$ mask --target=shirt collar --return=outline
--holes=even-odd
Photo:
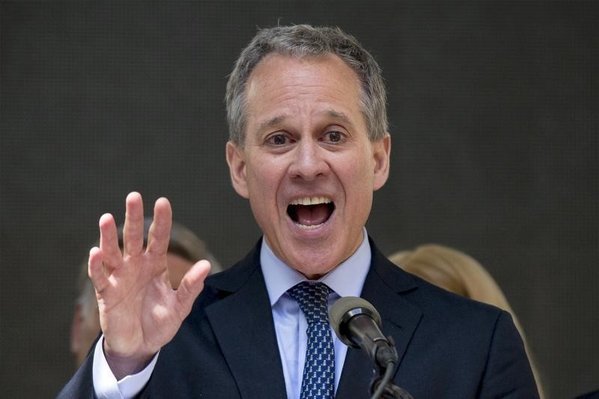
[[[318,281],[326,284],[340,296],[359,296],[362,290],[363,285],[371,263],[371,251],[366,230],[364,227],[362,242],[356,251],[345,261],[321,278]],[[303,281],[307,281],[306,277],[294,269],[287,265],[277,257],[269,246],[266,239],[262,239],[260,258],[261,266],[271,304],[272,307],[286,291],[297,284]]]

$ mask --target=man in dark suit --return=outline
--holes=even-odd
[[[185,276],[176,292],[169,287],[165,258],[171,219],[171,206],[164,197],[156,201],[148,246],[143,250],[143,213],[141,196],[134,192],[127,197],[123,253],[118,248],[114,218],[106,214],[100,219],[101,245],[90,252],[89,271],[98,299],[103,335],[82,367],[58,396],[63,397],[99,397],[248,398],[366,398],[373,367],[365,354],[343,345],[329,329],[317,339],[333,343],[325,349],[314,348],[311,317],[302,302],[305,296],[321,296],[327,307],[343,296],[363,296],[381,312],[385,333],[395,341],[400,361],[392,380],[416,398],[534,398],[538,395],[521,340],[507,312],[455,296],[402,271],[387,260],[368,237],[365,228],[374,194],[388,178],[391,140],[387,128],[384,87],[379,66],[354,38],[337,29],[301,25],[261,30],[241,54],[228,81],[226,98],[230,132],[226,155],[235,192],[248,199],[263,237],[247,257],[229,270],[206,279],[209,262],[199,261]],[[306,385],[313,380],[314,351],[335,355],[325,364],[326,388],[317,393],[307,391]],[[325,290],[323,295],[313,294],[315,287]],[[309,287],[297,295],[296,287]]]

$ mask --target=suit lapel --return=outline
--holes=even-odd
[[[390,336],[394,339],[399,357],[399,367],[412,337],[422,316],[420,309],[413,305],[402,297],[402,294],[417,288],[410,276],[391,263],[379,252],[371,240],[372,254],[372,261],[370,270],[367,276],[361,296],[373,304],[380,314],[382,319],[382,331],[386,336]],[[366,397],[373,374],[373,366],[371,360],[361,350],[349,348],[347,354],[337,394],[337,398],[346,398],[362,396]],[[400,386],[403,381],[396,381]]]
[[[259,264],[259,242],[255,249],[237,266],[237,271],[229,270],[221,281],[218,276],[209,283],[228,296],[206,308],[206,313],[228,364],[239,388],[241,397],[246,399],[279,398],[286,398],[286,390],[269,299]],[[400,361],[399,365],[422,316],[420,310],[402,297],[402,294],[417,288],[411,277],[389,261],[379,252],[371,240],[372,258],[370,270],[367,276],[361,296],[373,304],[382,316],[383,333],[394,338]],[[370,360],[361,350],[349,348],[337,392],[337,398],[349,398],[366,396],[373,373],[373,368]]]
[[[242,398],[286,398],[286,390],[269,299],[259,264],[259,251],[254,250],[242,263],[237,279],[233,278],[234,284],[228,284],[231,295],[207,307],[206,312],[225,358],[237,383]],[[230,288],[236,285],[240,287]]]

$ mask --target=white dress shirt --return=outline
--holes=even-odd
[[[307,322],[296,301],[285,292],[300,282],[307,280],[305,276],[288,266],[275,256],[265,238],[261,245],[260,261],[270,301],[286,387],[288,399],[299,399],[307,342]],[[140,392],[149,380],[155,366],[159,353],[155,356],[147,367],[140,372],[117,381],[110,369],[103,353],[103,337],[96,344],[93,362],[93,385],[97,397],[103,399],[130,399]],[[364,229],[362,243],[353,255],[318,281],[323,282],[334,291],[329,297],[329,307],[337,298],[345,296],[359,296],[369,269],[371,258],[371,249]],[[335,356],[335,388],[338,385],[347,351],[347,347],[331,332],[334,338]]]
[[[299,399],[307,344],[307,322],[297,303],[286,291],[300,282],[307,280],[305,276],[285,264],[273,254],[265,239],[261,249],[261,265],[272,309],[275,329],[283,370],[288,399]],[[329,307],[340,297],[347,296],[359,296],[361,292],[369,268],[371,257],[371,251],[365,230],[364,238],[360,246],[353,255],[318,281],[323,282],[334,291],[329,297]],[[331,329],[334,338],[335,358],[335,387],[338,386],[347,350],[347,346],[341,342]]]

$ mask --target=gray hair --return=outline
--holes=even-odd
[[[280,26],[259,30],[255,37],[241,53],[228,80],[225,98],[230,141],[242,147],[245,141],[246,109],[246,84],[253,70],[266,55],[273,53],[295,57],[337,55],[357,74],[361,83],[361,109],[367,125],[369,140],[375,141],[384,137],[389,129],[386,110],[386,91],[380,67],[371,54],[363,48],[356,39],[339,28],[325,27],[315,27],[308,25],[295,25],[293,26]]]

